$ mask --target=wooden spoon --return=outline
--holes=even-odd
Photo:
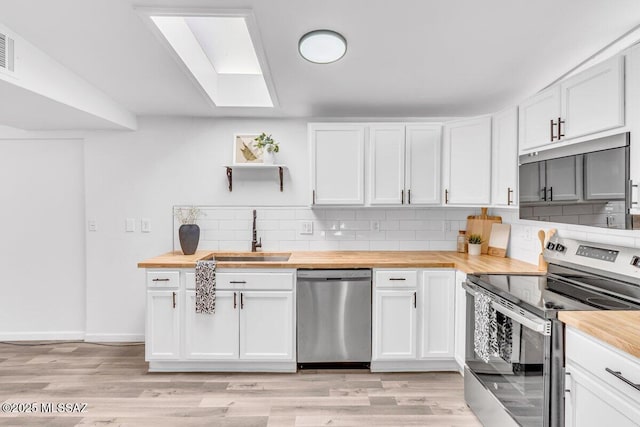
[[[545,251],[544,250],[545,241],[546,235],[545,231],[541,229],[541,230],[538,231],[538,236],[541,246],[541,252]]]

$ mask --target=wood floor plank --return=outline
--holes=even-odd
[[[371,373],[365,370],[313,370],[282,374],[263,373],[148,373],[144,357],[144,346],[101,346],[73,341],[69,343],[47,343],[34,347],[0,344],[0,403],[87,403],[84,413],[0,414],[0,426],[154,426],[286,427],[307,426],[448,426],[475,427],[481,425],[464,402],[462,377],[457,373]]]

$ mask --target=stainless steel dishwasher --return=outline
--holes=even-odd
[[[297,277],[297,361],[300,368],[310,367],[309,364],[320,364],[357,363],[369,365],[371,357],[371,269],[359,269],[357,270],[298,270]]]

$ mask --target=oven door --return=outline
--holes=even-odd
[[[502,407],[519,425],[532,427],[549,426],[550,410],[549,406],[550,386],[550,346],[551,322],[538,317],[512,306],[497,296],[472,283],[465,283],[464,287],[467,292],[466,367],[484,388],[494,396]],[[494,311],[497,333],[493,334],[494,344],[490,346],[492,350],[497,349],[497,354],[491,351],[487,361],[478,355],[479,347],[476,347],[476,331],[475,302],[478,292],[491,297],[491,307]],[[479,346],[483,345],[481,339]]]

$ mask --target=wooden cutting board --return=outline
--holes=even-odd
[[[509,224],[493,223],[492,225],[491,232],[488,245],[488,255],[500,257],[506,257],[506,250],[509,242],[510,226]]]
[[[488,216],[487,213],[488,208],[481,208],[481,215],[472,215],[468,216],[467,223],[466,234],[467,238],[472,234],[478,234],[482,236],[482,242],[481,254],[488,254],[489,240],[491,232],[491,228],[494,223],[502,223],[502,218],[499,216]]]

